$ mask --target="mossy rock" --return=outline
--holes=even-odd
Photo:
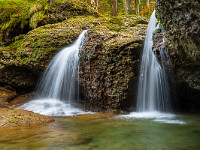
[[[50,117],[38,114],[28,111],[18,109],[0,108],[0,128],[6,128],[26,126],[30,126],[44,124],[55,121],[54,120],[54,119]]]
[[[19,34],[24,34],[37,27],[47,24],[51,24],[63,21],[77,15],[85,15],[83,16],[91,15],[98,16],[98,12],[97,14],[87,3],[79,1],[69,1],[57,0],[53,5],[49,5],[48,0],[33,1],[27,0],[9,0],[3,1],[5,0],[0,0],[0,44],[3,45],[8,45],[14,41],[16,36],[21,35]]]
[[[28,34],[16,38],[16,42],[6,47],[1,47],[0,56],[6,51],[10,56],[7,60],[5,56],[2,58],[6,61],[2,64],[9,65],[13,65],[13,63],[18,66],[25,66],[32,69],[34,65],[35,66],[42,68],[46,66],[49,61],[56,52],[63,47],[71,44],[85,28],[93,31],[93,33],[98,34],[103,36],[107,43],[105,45],[105,49],[108,49],[110,46],[112,50],[112,47],[119,47],[123,45],[135,37],[135,38],[139,36],[142,40],[146,31],[146,24],[136,26],[131,28],[131,23],[136,19],[142,19],[145,23],[145,19],[136,16],[122,17],[116,17],[114,20],[119,20],[125,24],[120,26],[123,30],[119,32],[112,29],[115,28],[115,23],[113,24],[113,18],[105,18],[107,17],[96,18],[92,16],[85,17],[78,17],[74,17],[67,20],[63,22],[59,23],[42,26],[30,31]],[[142,37],[138,34],[144,35]]]

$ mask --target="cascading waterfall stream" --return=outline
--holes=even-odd
[[[155,11],[154,11],[150,19],[150,21],[148,25],[148,29],[147,33],[143,50],[141,66],[139,82],[137,99],[136,112],[133,112],[127,115],[118,116],[121,118],[135,118],[154,119],[155,122],[158,122],[174,124],[185,124],[185,122],[178,120],[175,119],[176,115],[170,113],[171,109],[171,104],[170,100],[171,100],[169,85],[165,69],[166,69],[165,64],[165,63],[169,64],[170,60],[169,56],[165,50],[161,48],[160,51],[160,64],[158,61],[152,49],[153,43],[153,35],[154,31],[159,27],[155,24],[157,24],[157,20],[155,16]]]
[[[85,42],[86,38],[87,32],[85,29],[80,35],[76,41],[70,46],[63,49],[57,54],[55,56],[50,63],[44,73],[38,85],[37,92],[38,93],[34,100],[27,103],[22,106],[23,109],[32,111],[38,113],[51,116],[66,116],[76,114],[85,113],[79,109],[75,108],[75,100],[79,98],[79,86],[77,82],[78,75],[77,71],[79,71],[79,50],[83,48],[86,41]]]
[[[139,112],[144,112],[148,111],[148,112],[152,111],[169,112],[171,108],[170,99],[170,92],[167,78],[165,70],[161,66],[157,60],[157,59],[152,49],[153,43],[153,33],[157,28],[156,24],[157,20],[155,16],[155,10],[152,15],[149,23],[143,51],[142,58],[141,68],[139,82],[136,111]],[[163,56],[162,54],[161,57]]]

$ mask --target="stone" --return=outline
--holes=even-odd
[[[156,8],[157,12],[157,16],[159,20],[165,29],[166,31],[166,38],[165,47],[170,55],[174,70],[174,74],[177,92],[177,99],[175,103],[179,103],[178,109],[185,111],[200,111],[200,68],[200,16],[199,12],[200,4],[200,0],[186,0],[182,1],[172,0],[167,1],[163,0],[158,0]]]
[[[0,116],[4,116],[2,117],[0,117],[0,128],[9,128],[14,127],[29,126],[45,124],[51,122],[55,121],[54,120],[53,118],[46,116],[35,113],[32,112],[19,109],[18,109],[0,108]]]
[[[20,95],[16,97],[9,102],[9,106],[13,108],[14,107],[15,108],[29,101],[29,99],[30,101],[32,97],[33,99],[34,94],[33,93],[30,93],[26,94]]]
[[[13,99],[16,95],[16,92],[14,91],[9,90],[2,87],[0,87],[0,108],[3,107],[8,107],[8,102]]]

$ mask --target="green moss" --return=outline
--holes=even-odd
[[[14,117],[8,119],[8,123],[12,123],[17,124],[19,122],[19,118],[15,117],[17,116],[12,116]]]
[[[43,24],[53,23],[64,20],[67,18],[72,17],[72,16],[82,14],[82,15],[86,14],[86,15],[90,14],[94,15],[95,13],[92,8],[93,7],[88,6],[87,3],[75,0],[56,0],[54,4],[50,6],[48,0],[0,0],[0,35],[0,41],[1,45],[4,45],[8,43],[13,42],[13,38],[18,35],[22,33],[27,33],[31,28],[34,29],[39,25],[45,25]],[[17,30],[18,32],[15,31]]]
[[[44,64],[49,61],[55,53],[63,47],[72,43],[84,29],[90,29],[97,35],[101,35],[105,37],[105,41],[108,41],[108,43],[102,46],[102,51],[105,51],[105,57],[107,58],[112,57],[106,55],[108,52],[110,55],[110,51],[115,52],[119,51],[121,46],[128,42],[130,40],[131,42],[133,38],[136,34],[137,27],[131,28],[131,23],[137,20],[142,20],[141,18],[133,16],[123,17],[125,16],[114,17],[116,18],[103,17],[97,18],[93,16],[76,16],[69,19],[59,23],[45,25],[32,30],[28,34],[16,36],[14,42],[8,46],[3,49],[14,53],[12,57],[16,65],[21,65],[25,64],[27,65],[40,64]],[[99,55],[89,55],[90,59],[96,59]]]
[[[44,11],[40,11],[38,12],[33,14],[33,15],[30,20],[29,25],[30,23],[30,27],[35,28],[37,27],[39,22],[40,22],[45,18],[46,18],[45,12]]]
[[[113,24],[116,24],[121,26],[122,24],[123,26],[123,23],[120,18],[114,17],[115,18],[111,18],[109,22]]]
[[[12,28],[19,24],[20,24],[21,28],[22,28],[28,23],[27,20],[32,14],[36,12],[36,10],[33,10],[31,14],[30,11],[30,10],[36,7],[37,4],[33,1],[23,0],[0,0],[1,20],[0,18],[1,23],[2,21],[1,29],[4,30],[5,30],[12,27]]]
[[[137,26],[139,24],[148,24],[148,21],[147,20],[137,19],[133,21],[130,26],[133,27]]]

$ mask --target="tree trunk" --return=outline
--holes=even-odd
[[[99,1],[100,0],[96,0],[96,9],[98,12]]]
[[[129,11],[128,10],[128,0],[124,0],[124,7],[125,15],[128,15]]]
[[[136,15],[139,15],[140,13],[140,0],[136,0]]]
[[[148,13],[150,9],[148,8],[150,8],[149,5],[149,0],[146,1],[147,9]]]
[[[95,2],[95,0],[91,0],[91,2],[89,3],[94,4]]]
[[[117,16],[118,11],[117,13],[118,10],[117,9],[117,0],[112,0],[112,14],[113,16]]]

